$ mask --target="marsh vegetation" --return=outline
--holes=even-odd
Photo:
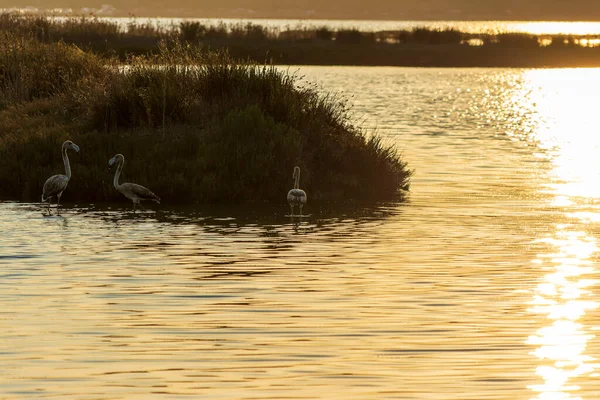
[[[405,66],[498,67],[571,67],[600,66],[600,39],[599,35],[533,34],[512,32],[494,33],[471,33],[450,29],[431,29],[423,27],[406,30],[386,30],[366,32],[351,28],[333,29],[326,26],[315,27],[289,26],[285,28],[268,27],[252,23],[210,24],[189,20],[168,26],[161,26],[133,20],[125,26],[111,20],[88,17],[50,18],[43,16],[0,13],[0,30],[34,38],[43,42],[63,42],[77,45],[81,49],[109,58],[118,57],[122,62],[132,55],[156,54],[160,52],[160,44],[164,42],[180,42],[192,46],[220,51],[225,50],[235,59],[252,60],[259,63],[270,62],[289,65],[374,65]]]
[[[211,51],[176,40],[162,41],[151,53],[120,58],[96,53],[54,34],[50,28],[39,30],[7,24],[6,15],[0,30],[0,197],[37,202],[45,178],[61,171],[60,144],[69,138],[80,146],[81,152],[71,157],[73,175],[64,201],[93,201],[118,200],[120,195],[112,186],[112,175],[107,166],[108,159],[118,152],[124,154],[130,162],[124,174],[153,189],[166,203],[255,202],[285,202],[285,195],[293,183],[291,173],[296,164],[303,170],[303,186],[314,200],[367,199],[394,199],[402,189],[408,189],[411,172],[393,147],[384,144],[374,132],[367,132],[354,124],[350,108],[344,99],[321,91],[316,87],[274,66],[236,60],[225,52]],[[112,31],[103,23],[91,24],[108,32]],[[27,22],[50,23],[43,19],[32,19]]]

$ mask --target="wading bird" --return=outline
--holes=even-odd
[[[145,187],[134,183],[127,183],[119,184],[119,177],[125,161],[123,154],[118,154],[109,160],[109,166],[113,166],[116,162],[118,165],[113,182],[115,188],[125,196],[133,201],[134,213],[136,209],[136,204],[141,206],[140,202],[144,200],[151,200],[160,204],[160,197]]]
[[[62,145],[62,156],[65,168],[65,175],[59,174],[52,176],[45,181],[43,188],[43,192],[41,198],[42,202],[48,201],[48,213],[50,216],[50,208],[51,198],[57,196],[57,214],[59,214],[59,204],[62,193],[66,188],[71,177],[71,172],[69,160],[67,153],[67,149],[72,149],[78,152],[80,151],[79,147],[71,141],[67,140]]]
[[[287,200],[290,205],[291,209],[291,216],[294,216],[294,206],[299,206],[300,214],[298,215],[302,216],[302,208],[305,203],[306,205],[307,197],[306,192],[300,189],[299,190],[300,168],[296,166],[293,173],[293,178],[295,181],[294,188],[289,191],[287,195]]]

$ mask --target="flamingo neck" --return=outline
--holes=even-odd
[[[65,147],[63,147],[62,152],[62,156],[65,169],[65,174],[70,181],[71,176],[71,172],[69,160],[67,153],[67,148]]]
[[[120,185],[119,184],[119,178],[123,167],[124,161],[119,161],[118,164],[116,172],[113,181],[114,187],[118,189]]]
[[[295,182],[294,187],[295,189],[299,189],[299,183],[300,175],[300,171],[298,170],[295,178]]]

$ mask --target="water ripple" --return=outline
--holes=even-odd
[[[565,81],[587,100],[594,95],[584,82],[571,81],[572,69],[549,74],[542,70],[301,67],[306,76],[333,90],[353,91],[353,110],[400,150],[416,173],[406,202],[378,204],[308,204],[311,217],[295,222],[285,217],[288,205],[266,207],[172,207],[162,204],[150,211],[131,214],[127,204],[80,206],[66,204],[61,216],[44,217],[40,204],[0,203],[0,326],[0,397],[10,399],[174,399],[178,398],[297,399],[375,399],[398,398],[473,399],[578,398],[590,400],[597,397],[598,311],[597,245],[600,232],[600,216],[593,176],[580,168],[594,163],[594,157],[577,149],[598,145],[594,140],[575,147],[577,136],[563,134],[562,127],[578,123],[584,133],[594,113],[580,101],[583,112],[560,112],[562,88],[558,84]],[[598,78],[593,70],[586,83]]]

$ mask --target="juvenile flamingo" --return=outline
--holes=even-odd
[[[66,188],[71,177],[71,172],[69,160],[67,153],[67,149],[72,149],[79,153],[80,148],[69,139],[62,144],[62,156],[65,168],[65,175],[60,174],[54,175],[47,179],[43,187],[43,191],[41,199],[44,202],[48,201],[48,213],[50,216],[50,210],[51,198],[57,197],[57,215],[59,215],[59,206],[61,195]]]
[[[119,184],[119,177],[125,161],[123,154],[118,154],[109,160],[109,166],[113,166],[116,162],[118,165],[113,181],[114,187],[126,197],[133,201],[134,213],[136,209],[136,204],[141,206],[140,202],[144,200],[150,200],[160,204],[160,197],[155,194],[146,187],[133,183],[127,183]]]
[[[307,200],[307,196],[304,190],[299,189],[300,169],[298,166],[295,166],[293,174],[293,178],[295,181],[294,188],[289,191],[287,195],[287,200],[290,205],[291,209],[291,216],[294,216],[294,206],[299,206],[300,217],[302,214],[302,208]]]

